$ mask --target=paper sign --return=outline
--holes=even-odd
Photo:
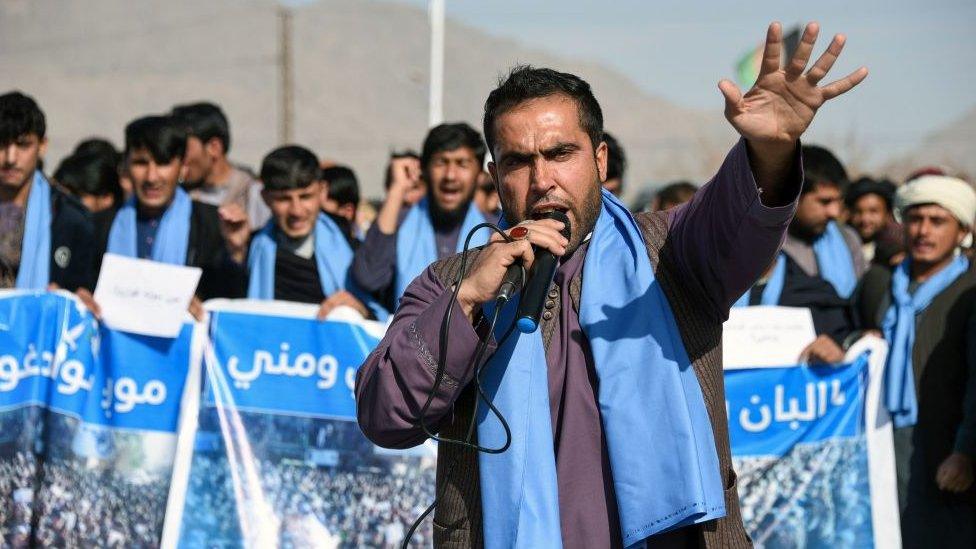
[[[816,335],[810,310],[803,308],[764,306],[732,308],[729,319],[723,325],[723,360],[725,369],[767,367],[782,367],[786,365],[796,364],[803,349],[816,339]]]
[[[179,266],[139,259],[135,259],[113,254],[105,254],[94,297],[101,309],[103,321],[113,329],[151,336],[174,338],[179,334],[190,302],[203,272],[200,268]]]

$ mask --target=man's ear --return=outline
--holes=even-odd
[[[270,208],[271,206],[271,199],[270,194],[266,189],[262,189],[261,192],[261,197],[264,203]]]
[[[43,159],[46,154],[47,149],[48,145],[48,141],[47,137],[43,137],[45,138],[40,139],[39,145],[39,149],[38,154],[39,158]]]
[[[602,183],[606,182],[607,175],[608,148],[606,142],[601,142],[598,146],[595,152],[595,157],[597,165],[600,182]]]
[[[338,212],[340,216],[350,221],[355,223],[356,205],[352,203],[348,203],[340,206]]]
[[[215,137],[211,137],[204,145],[205,151],[207,155],[213,158],[218,158],[224,156],[226,153],[224,149],[223,145],[219,138]]]

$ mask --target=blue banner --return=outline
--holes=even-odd
[[[75,301],[57,293],[15,295],[0,299],[0,411],[28,405],[38,405],[76,418],[86,423],[118,428],[176,433],[180,402],[189,365],[193,325],[186,323],[177,339],[156,338],[119,332],[98,325],[92,316]]]
[[[165,541],[183,547],[234,548],[245,547],[398,547],[411,523],[433,499],[436,451],[431,443],[406,452],[381,450],[364,437],[357,424],[353,391],[357,369],[379,341],[375,327],[365,322],[323,322],[308,318],[308,311],[278,303],[232,303],[225,308],[211,309],[210,349],[205,355],[203,401],[190,444],[180,445],[188,452],[178,458],[178,469],[186,468],[185,476],[174,475],[174,486],[182,486],[183,496],[168,511]],[[426,546],[431,544],[432,530],[428,520],[413,539]]]
[[[355,375],[360,365],[379,340],[368,333],[359,325],[345,322],[321,322],[283,316],[258,316],[247,313],[216,311],[211,314],[211,337],[214,360],[209,360],[205,397],[206,405],[213,406],[219,401],[232,404],[239,410],[356,420],[354,393]]]
[[[733,455],[783,456],[799,443],[808,443],[842,437],[849,438],[863,434],[864,394],[865,389],[867,356],[862,356],[854,364],[838,366],[807,366],[737,370],[725,372],[726,398]]]
[[[727,407],[734,465],[738,475],[738,489],[744,524],[758,547],[793,548],[871,547],[874,543],[867,436],[865,420],[869,354],[865,353],[849,364],[826,366],[800,366],[725,371]]]
[[[100,325],[76,299],[62,292],[5,292],[0,295],[0,502],[0,546],[90,547],[97,546],[155,547],[159,545],[170,483],[182,397],[192,358],[194,325],[186,324],[176,339],[161,339],[118,332]]]

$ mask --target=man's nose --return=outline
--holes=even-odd
[[[554,181],[551,176],[548,164],[544,158],[539,158],[532,164],[530,184],[533,191],[541,195],[545,195],[554,185]]]
[[[837,219],[840,215],[841,210],[841,206],[839,202],[833,202],[827,206],[827,211],[826,211],[828,218],[832,220]]]
[[[0,159],[0,164],[7,165],[12,165],[16,164],[18,153],[17,154],[18,149],[14,143],[10,143],[9,145],[0,150],[3,155]]]

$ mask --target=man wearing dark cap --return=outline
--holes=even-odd
[[[903,252],[901,229],[895,220],[893,214],[893,199],[895,191],[895,185],[887,180],[879,180],[863,177],[849,187],[845,197],[845,202],[850,215],[848,223],[858,232],[862,242],[861,249],[866,262],[888,265],[894,257]]]

